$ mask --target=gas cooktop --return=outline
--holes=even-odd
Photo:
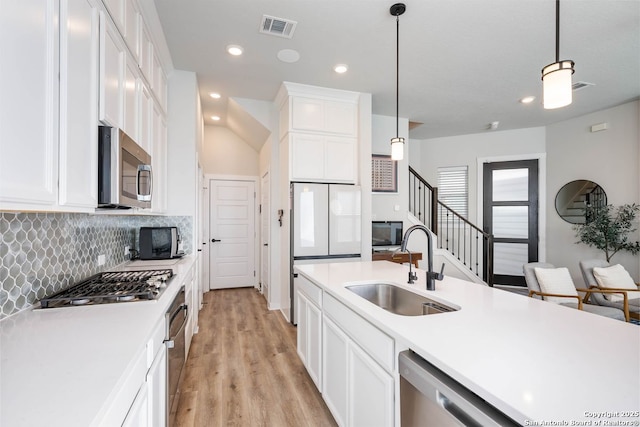
[[[166,288],[168,280],[173,276],[173,269],[156,270],[105,272],[99,273],[51,296],[40,300],[40,308],[53,308],[128,302],[151,300],[157,299]]]

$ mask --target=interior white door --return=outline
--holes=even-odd
[[[209,186],[210,196],[209,240],[210,244],[210,289],[215,289],[254,286],[255,280],[255,226],[254,222],[255,202],[255,183],[250,181],[218,180],[212,179]]]
[[[261,286],[261,290],[268,304],[270,300],[269,286],[270,264],[269,256],[270,228],[270,206],[269,202],[270,194],[269,188],[270,182],[269,174],[267,173],[262,177],[261,186],[261,207],[260,211],[261,215],[261,273],[260,278]]]

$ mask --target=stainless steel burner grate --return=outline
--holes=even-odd
[[[173,276],[173,270],[168,269],[160,270],[129,271],[117,272],[107,272],[99,273],[49,297],[43,298],[40,302],[41,308],[48,308],[125,302],[157,299],[166,286],[166,282]]]

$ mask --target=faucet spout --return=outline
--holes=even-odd
[[[428,245],[427,249],[428,249],[427,253],[428,269],[426,275],[426,290],[435,290],[435,280],[443,280],[444,262],[441,270],[439,273],[433,271],[433,245],[431,232],[423,225],[415,225],[407,229],[403,237],[400,250],[404,252],[406,249],[409,238],[412,232],[419,229],[423,231],[427,237]]]

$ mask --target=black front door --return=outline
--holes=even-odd
[[[494,235],[494,255],[493,262],[494,284],[526,286],[523,271],[524,263],[538,261],[538,160],[514,161],[485,163],[483,169],[483,211],[484,230]]]

